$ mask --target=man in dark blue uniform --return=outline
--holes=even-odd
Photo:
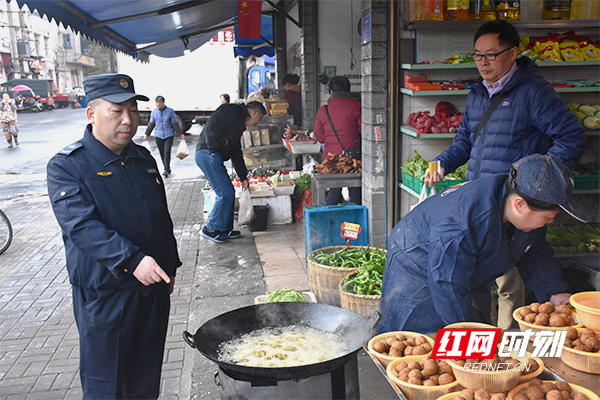
[[[156,399],[159,395],[160,377],[170,306],[176,270],[180,265],[172,222],[168,211],[164,186],[155,161],[148,150],[131,142],[137,130],[139,118],[136,100],[149,101],[147,97],[135,93],[132,79],[127,75],[110,74],[86,77],[84,87],[89,102],[86,112],[89,123],[82,139],[67,147],[51,159],[47,168],[49,196],[57,219],[62,229],[69,277],[72,287],[74,313],[80,337],[80,374],[84,399]]]
[[[515,266],[526,284],[531,287],[540,302],[549,300],[558,305],[569,301],[568,288],[554,259],[553,251],[546,239],[546,224],[552,222],[561,208],[580,221],[588,221],[588,215],[572,197],[574,181],[569,169],[551,156],[536,154],[521,159],[513,164],[509,174],[491,175],[451,188],[424,201],[402,219],[392,231],[389,238],[380,309],[382,317],[376,329],[380,332],[404,330],[426,333],[435,332],[446,325],[459,322],[489,322],[490,288],[496,278]]]

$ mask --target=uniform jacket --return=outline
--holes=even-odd
[[[196,149],[198,151],[206,146],[212,153],[221,152],[224,162],[230,158],[221,151],[220,146],[225,142],[221,140],[225,137],[229,149],[231,160],[237,174],[241,181],[247,180],[247,169],[243,157],[240,140],[243,133],[247,128],[245,122],[249,117],[249,113],[247,107],[243,104],[234,104],[230,103],[219,106],[211,116],[199,137]]]
[[[351,98],[336,98],[328,101],[329,112],[341,142],[345,149],[355,146],[360,146],[361,142],[361,103]],[[330,123],[324,105],[318,111],[314,128],[314,133],[315,137],[319,142],[324,143],[324,154],[332,153],[337,154],[342,154],[343,150],[335,135]]]
[[[517,267],[526,285],[532,289],[539,301],[546,301],[553,294],[566,292],[568,288],[561,276],[560,269],[554,261],[552,249],[546,240],[546,227],[526,233],[515,229],[513,241],[509,239],[502,221],[504,200],[506,191],[504,185],[507,175],[500,174],[481,178],[447,190],[424,201],[402,219],[392,231],[389,238],[380,309],[382,317],[377,329],[381,332],[404,330],[429,333],[452,323],[471,321],[484,321],[483,315],[490,315],[480,307],[481,315],[472,304],[479,299],[490,299],[490,288],[495,279],[505,273],[513,266]]]
[[[290,90],[287,90],[282,98],[289,104],[288,113],[294,117],[294,124],[298,126],[302,126],[302,104],[301,95],[300,91],[301,89],[300,85],[293,85]]]
[[[536,64],[524,56],[516,61],[518,68],[509,82],[499,93],[510,91],[510,93],[495,110],[473,145],[473,142],[478,125],[489,106],[490,99],[481,79],[478,85],[473,88],[467,98],[462,122],[452,144],[434,160],[440,160],[447,174],[453,171],[469,160],[467,179],[471,180],[487,175],[508,172],[512,163],[525,156],[537,153],[550,155],[570,167],[583,155],[585,138],[582,126],[550,84],[543,79]]]
[[[177,121],[175,113],[173,109],[169,107],[165,106],[162,110],[156,108],[152,110],[151,114],[150,123],[155,124],[155,132],[154,136],[161,139],[165,139],[176,135],[173,126]]]
[[[130,142],[118,156],[93,137],[89,124],[83,138],[64,149],[52,158],[47,166],[48,190],[53,209],[62,231],[65,244],[67,267],[71,284],[92,289],[119,289],[143,291],[151,291],[154,285],[144,286],[133,275],[134,270],[145,255],[152,256],[168,275],[175,276],[176,270],[181,264],[178,256],[172,221],[168,212],[164,185],[155,161],[147,150]]]

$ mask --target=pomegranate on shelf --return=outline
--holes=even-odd
[[[435,115],[430,115],[429,111],[411,113],[407,119],[407,124],[416,129],[418,133],[456,133],[459,126],[462,121],[462,113],[458,113],[454,106],[450,103],[441,101],[435,106]]]

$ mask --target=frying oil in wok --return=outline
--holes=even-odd
[[[347,347],[338,335],[313,328],[292,325],[284,328],[266,328],[257,330],[221,344],[219,360],[233,364],[255,367],[276,368],[298,366],[323,362],[343,356],[348,352]]]

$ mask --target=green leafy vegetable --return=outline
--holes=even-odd
[[[307,302],[301,292],[298,292],[292,289],[285,288],[285,289],[272,290],[267,293],[267,298],[266,303],[280,302]]]
[[[591,226],[586,224],[582,224],[574,228],[567,229],[562,226],[554,225],[548,225],[547,240],[556,253],[583,253],[600,251],[600,229]]]
[[[406,174],[421,180],[425,180],[425,174],[429,167],[429,162],[423,159],[415,149],[415,155],[414,159],[409,157],[401,168],[402,171]],[[465,180],[468,170],[468,162],[463,165],[457,168],[454,172],[446,174],[444,177],[444,180]]]

